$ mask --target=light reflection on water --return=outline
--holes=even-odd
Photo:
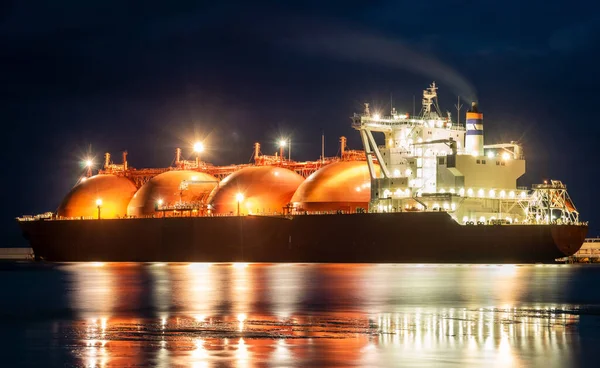
[[[164,264],[89,264],[19,265],[5,271],[0,285],[14,301],[0,304],[0,316],[12,322],[0,327],[0,332],[11,335],[16,354],[22,353],[29,365],[62,366],[64,362],[78,366],[180,366],[207,367],[216,365],[309,367],[316,366],[506,366],[556,366],[595,365],[585,361],[584,327],[596,328],[600,297],[583,293],[576,288],[600,281],[600,268],[575,266],[453,265],[220,264]],[[10,291],[23,280],[44,288],[30,288],[27,293]],[[589,340],[598,343],[598,331]],[[44,354],[29,354],[40,349]]]

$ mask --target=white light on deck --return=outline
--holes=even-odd
[[[380,114],[374,114],[373,116],[373,120],[378,121],[380,118]]]
[[[504,152],[502,155],[503,160],[508,160],[512,157],[511,156],[508,152]]]
[[[200,153],[204,151],[204,146],[202,142],[196,142],[193,147],[194,152]]]
[[[491,159],[495,157],[495,156],[494,152],[490,151],[488,151],[487,156],[487,157]]]

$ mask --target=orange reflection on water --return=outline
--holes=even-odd
[[[505,366],[539,364],[550,358],[567,365],[573,358],[573,337],[566,330],[578,322],[578,315],[569,312],[570,305],[523,300],[525,295],[548,292],[547,283],[550,278],[554,288],[561,288],[564,281],[559,268],[548,269],[520,266],[485,266],[323,265],[189,264],[106,264],[101,267],[78,265],[64,266],[73,276],[72,302],[79,319],[73,326],[82,365],[97,366],[150,364],[154,366],[189,366],[202,367],[223,364],[247,367],[270,365],[297,366],[341,365],[386,366],[391,362],[402,364],[422,363],[428,365],[446,362],[463,366]]]

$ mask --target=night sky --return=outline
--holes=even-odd
[[[326,138],[326,156],[337,154],[339,136],[347,135],[350,148],[361,148],[358,133],[351,128],[349,115],[361,111],[363,101],[388,112],[391,98],[398,111],[412,112],[413,94],[419,111],[422,90],[435,80],[439,86],[441,108],[455,113],[456,98],[460,95],[465,105],[476,99],[484,116],[486,144],[518,140],[524,147],[528,173],[518,183],[527,186],[552,178],[565,182],[583,220],[590,220],[590,235],[600,235],[597,182],[600,178],[598,94],[600,47],[600,3],[571,1],[309,1],[254,2],[212,1],[131,2],[107,1],[5,1],[0,4],[1,116],[4,141],[0,246],[23,244],[14,220],[15,216],[53,211],[83,171],[81,161],[90,151],[99,166],[104,152],[111,152],[116,163],[120,163],[120,153],[127,149],[131,167],[164,167],[173,163],[176,146],[191,157],[191,142],[205,137],[208,151],[203,158],[215,164],[249,163],[255,141],[261,142],[263,154],[276,152],[275,142],[281,135],[292,138],[292,159],[313,160],[320,156],[322,130]]]

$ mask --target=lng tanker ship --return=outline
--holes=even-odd
[[[37,258],[52,261],[263,262],[383,262],[522,263],[551,262],[579,251],[587,233],[587,223],[582,222],[563,182],[552,180],[526,188],[517,186],[517,179],[526,172],[523,148],[516,142],[484,145],[483,115],[475,102],[468,111],[464,125],[441,113],[437,100],[437,88],[434,82],[423,94],[421,113],[412,116],[392,109],[386,117],[366,104],[363,112],[352,116],[352,126],[360,133],[364,151],[346,151],[346,139],[342,137],[339,158],[326,158],[323,151],[319,161],[297,162],[285,158],[284,149],[290,143],[282,140],[279,152],[272,156],[260,155],[260,144],[255,144],[254,164],[217,167],[201,161],[202,143],[195,144],[196,160],[181,159],[182,150],[176,149],[175,167],[137,170],[129,167],[124,152],[122,165],[113,164],[107,153],[103,169],[93,176],[91,166],[64,199],[56,212],[17,219]],[[383,145],[377,144],[376,135],[385,140]]]

